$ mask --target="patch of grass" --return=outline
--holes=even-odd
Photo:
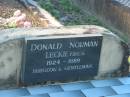
[[[84,24],[93,25],[99,25],[101,26],[102,24],[95,16],[87,15],[79,8],[73,4],[72,3],[70,0],[38,0],[39,5],[43,8],[45,9],[49,12],[61,22],[62,24],[67,25],[84,25],[82,24],[86,25]]]
[[[52,0],[38,0],[38,2],[41,6],[41,7],[45,9],[57,18],[60,18],[59,14],[60,16],[60,13],[57,9],[56,11],[54,4],[50,1]]]
[[[80,12],[80,9],[72,4],[73,3],[68,0],[59,0],[59,3],[63,8],[65,12]]]

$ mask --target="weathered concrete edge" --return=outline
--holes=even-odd
[[[4,29],[0,31],[1,36],[0,37],[0,43],[6,42],[6,41],[14,39],[19,39],[27,37],[31,37],[36,36],[43,35],[47,36],[46,35],[63,34],[67,34],[65,35],[70,34],[68,35],[73,34],[83,34],[83,32],[87,34],[88,33],[99,33],[110,34],[114,35],[113,33],[112,33],[108,30],[102,27],[94,25],[79,25],[75,26],[71,26],[61,27],[45,28],[47,29],[39,27],[31,28],[18,28]],[[121,39],[117,36],[116,35],[115,36],[119,38],[117,39]],[[105,33],[105,32],[109,32],[110,33]],[[62,29],[64,30],[66,31],[62,31]],[[68,31],[65,33],[63,32]]]

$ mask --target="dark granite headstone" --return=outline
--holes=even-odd
[[[21,81],[26,84],[30,83],[34,83],[39,82],[51,80],[51,81],[66,80],[81,79],[86,77],[95,76],[97,75],[99,62],[100,58],[100,54],[102,42],[102,35],[70,35],[68,36],[56,36],[44,37],[30,38],[26,38],[25,41],[25,51],[23,63]]]

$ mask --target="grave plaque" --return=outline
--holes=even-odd
[[[77,35],[57,36],[40,37],[34,38],[26,38],[25,41],[25,50],[22,70],[22,74],[21,81],[24,83],[33,83],[38,82],[51,80],[55,81],[62,80],[70,80],[88,77],[91,76],[96,76],[98,71],[98,67],[100,58],[101,47],[102,43],[102,35],[98,34],[98,35],[89,34],[87,35]]]

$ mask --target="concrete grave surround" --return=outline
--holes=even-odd
[[[1,30],[0,33],[1,34],[0,39],[0,86],[3,87],[8,87],[9,84],[12,85],[16,86],[16,83],[20,74],[20,69],[23,64],[22,63],[23,48],[24,42],[24,38],[30,37],[34,37],[43,36],[41,37],[56,35],[70,35],[74,34],[78,35],[85,34],[92,34],[99,33],[103,35],[103,41],[102,45],[100,61],[99,66],[98,75],[93,78],[93,79],[97,79],[106,78],[114,76],[120,76],[127,73],[128,71],[121,68],[122,67],[128,68],[127,66],[129,65],[125,64],[122,64],[123,59],[125,55],[125,51],[128,49],[123,47],[122,45],[123,41],[117,36],[106,29],[98,26],[90,25],[86,26],[85,25],[81,26],[65,27],[63,27],[50,29],[34,28],[25,29],[23,28],[11,29]],[[124,71],[126,72],[121,72]]]

